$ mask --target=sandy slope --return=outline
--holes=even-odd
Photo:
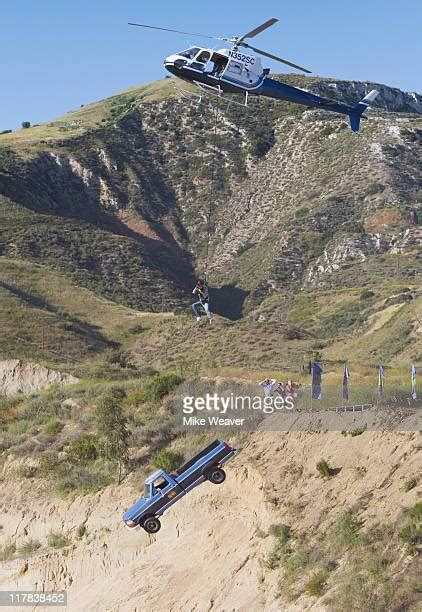
[[[420,434],[413,432],[367,432],[352,438],[337,432],[320,433],[300,432],[261,432],[249,435],[239,456],[227,468],[228,478],[221,487],[206,483],[190,494],[165,515],[161,532],[155,536],[149,536],[142,531],[131,533],[121,524],[120,515],[138,494],[130,481],[119,487],[110,487],[100,494],[79,498],[70,504],[50,497],[47,490],[27,481],[19,483],[7,477],[2,484],[3,493],[0,503],[1,547],[12,538],[19,546],[30,538],[38,539],[43,545],[38,554],[2,563],[0,573],[0,589],[23,589],[27,588],[68,589],[69,611],[109,610],[124,611],[293,610],[325,610],[324,601],[302,596],[296,604],[285,604],[276,598],[278,575],[262,568],[260,561],[269,551],[273,542],[272,537],[261,537],[272,523],[284,522],[297,532],[323,532],[339,512],[356,504],[366,524],[393,521],[403,509],[414,504],[420,494],[420,486],[407,493],[403,491],[404,480],[421,472]],[[50,531],[66,532],[72,540],[72,545],[58,551],[48,549],[45,539]],[[341,471],[326,482],[318,476],[314,466],[322,456]],[[81,541],[76,538],[76,529],[85,520],[89,536]]]

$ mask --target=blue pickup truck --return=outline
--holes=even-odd
[[[233,457],[237,451],[224,442],[216,440],[172,473],[168,474],[161,468],[146,479],[145,484],[144,495],[123,514],[123,520],[129,529],[135,529],[141,526],[147,533],[157,533],[161,527],[159,517],[172,505],[180,499],[188,492],[206,480],[214,484],[220,484],[224,482],[226,475],[221,466]]]

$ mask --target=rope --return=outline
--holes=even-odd
[[[217,151],[217,125],[219,109],[219,97],[217,100],[214,110],[213,143],[212,142],[213,151],[211,173],[209,203],[207,215],[207,229],[206,252],[205,258],[204,279],[207,282],[209,255],[209,249],[211,237],[211,231],[212,209],[214,197],[214,185]]]
[[[212,209],[214,202],[214,195],[215,191],[214,189],[216,165],[217,153],[217,134],[219,107],[220,100],[218,96],[214,109],[213,142],[212,143],[213,153],[211,171],[210,192],[209,197],[210,199],[207,214],[207,230],[206,249],[204,271],[204,280],[207,282],[209,258],[209,250],[211,238],[212,220]],[[262,141],[264,144],[273,145],[274,141]],[[258,115],[255,120],[256,126],[260,120]]]

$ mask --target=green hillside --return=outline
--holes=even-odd
[[[421,163],[422,119],[416,111],[419,98],[382,85],[378,104],[358,135],[351,133],[344,118],[282,102],[253,100],[249,111],[206,102],[201,105],[180,96],[175,78],[136,87],[101,101],[85,105],[51,122],[0,136],[0,214],[1,350],[3,356],[32,356],[34,360],[74,362],[129,346],[145,365],[182,367],[184,362],[246,367],[298,366],[315,353],[327,359],[398,363],[421,359],[420,297],[421,293],[421,232],[414,218],[420,217],[422,176]],[[214,329],[203,330],[198,345],[190,312],[190,292],[195,276],[204,270],[209,214],[210,210],[209,278],[214,310],[220,315]],[[282,75],[277,79],[351,102],[358,100],[372,84]],[[150,317],[145,329],[128,332],[139,311],[154,313],[176,312],[175,317]]]

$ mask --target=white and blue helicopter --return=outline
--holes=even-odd
[[[167,70],[179,78],[195,84],[202,89],[219,96],[225,93],[239,93],[244,95],[244,106],[248,106],[248,96],[263,96],[292,102],[349,116],[351,128],[355,132],[359,131],[360,121],[365,110],[375,99],[379,92],[374,89],[354,106],[327,98],[321,97],[304,90],[277,81],[268,77],[270,70],[262,67],[260,58],[243,49],[252,51],[306,73],[312,72],[298,65],[248,44],[245,40],[254,37],[276,23],[279,19],[271,18],[263,24],[239,37],[218,37],[191,33],[139,23],[130,23],[128,25],[172,32],[190,36],[220,40],[230,43],[231,47],[217,50],[195,46],[171,55],[165,59],[164,65]]]

